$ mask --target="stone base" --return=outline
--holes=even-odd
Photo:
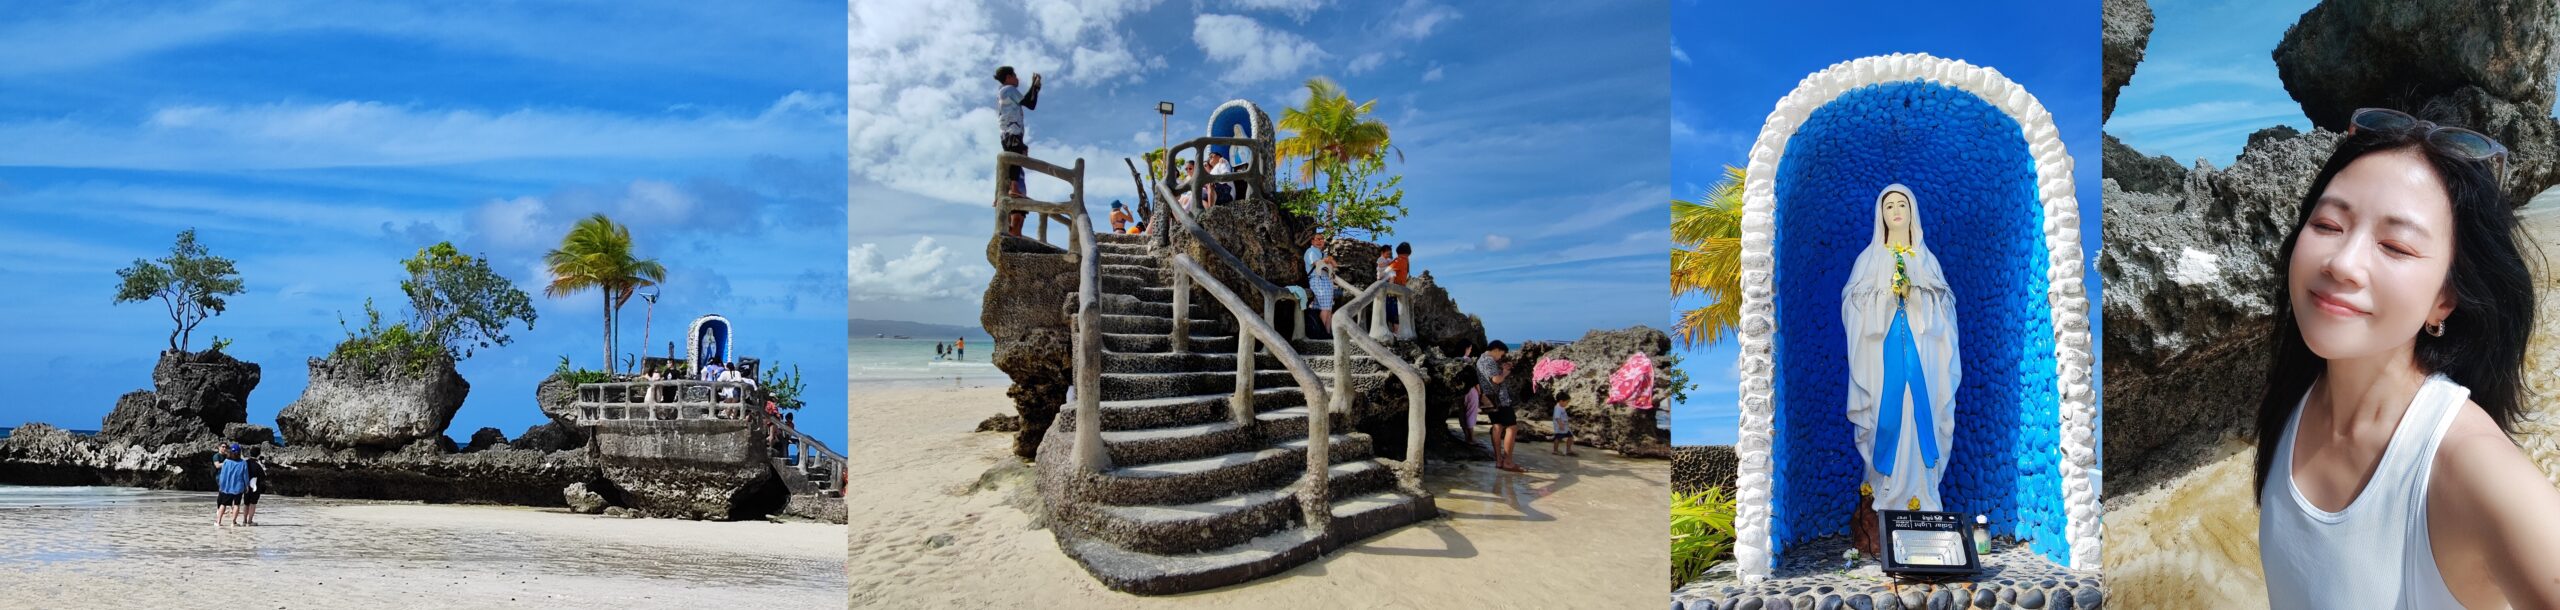
[[[2007,539],[1994,539],[1992,553],[1981,558],[1983,570],[1973,578],[1931,585],[1918,583],[1896,585],[1872,558],[1863,559],[1853,567],[1845,565],[1842,553],[1850,547],[1846,537],[1830,537],[1808,544],[1784,556],[1770,581],[1748,586],[1737,583],[1731,562],[1711,569],[1707,576],[1672,592],[1673,610],[1825,610],[1847,608],[1870,610],[2046,609],[2091,610],[2102,608],[2107,597],[2101,573],[2093,570],[2073,570],[2058,566],[2021,544]]]

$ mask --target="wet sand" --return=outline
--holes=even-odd
[[[571,514],[555,509],[348,501],[270,496],[262,503],[257,527],[214,527],[210,493],[150,492],[146,497],[104,505],[0,508],[0,606],[56,608],[352,608],[356,607],[591,608],[726,607],[748,600],[777,607],[833,607],[843,599],[842,548],[834,543],[845,526],[803,523],[630,520]]]
[[[2108,606],[2136,608],[2163,607],[2229,608],[2264,607],[2267,601],[2257,542],[2258,511],[2251,489],[2255,455],[2249,443],[2231,438],[2212,450],[2220,457],[2206,458],[2205,465],[2149,488],[2107,502],[2104,563],[2112,595]]]
[[[1012,412],[1002,387],[950,389],[855,385],[851,419],[854,429],[849,572],[853,607],[1236,607],[1657,607],[1667,593],[1668,461],[1621,459],[1584,446],[1576,458],[1547,455],[1545,444],[1519,446],[1526,475],[1500,473],[1481,463],[1434,467],[1425,477],[1445,517],[1378,536],[1273,577],[1215,590],[1168,597],[1139,597],[1106,590],[1059,550],[1052,533],[1033,524],[1031,470],[1010,455],[1010,434],[971,432],[988,415]]]

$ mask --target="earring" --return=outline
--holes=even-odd
[[[2440,320],[2433,323],[2426,330],[2429,335],[2435,337],[2439,337],[2443,336],[2445,329],[2444,322]]]

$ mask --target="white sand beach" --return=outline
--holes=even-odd
[[[148,492],[107,504],[0,507],[0,596],[0,606],[39,608],[359,608],[363,607],[594,608],[728,607],[745,603],[775,607],[833,607],[844,599],[842,525],[799,523],[632,520],[572,514],[558,509],[440,505],[271,497],[262,502],[258,527],[214,527],[211,493]]]
[[[1105,589],[1059,549],[1051,532],[1033,527],[1034,516],[1007,499],[1033,497],[1031,470],[1010,455],[1010,434],[971,432],[988,415],[1013,412],[1002,387],[926,388],[856,384],[851,397],[850,604],[857,607],[1175,607],[1658,607],[1666,594],[1669,461],[1623,459],[1584,446],[1579,457],[1550,456],[1545,444],[1519,446],[1526,475],[1503,474],[1482,463],[1434,470],[1425,479],[1445,517],[1370,539],[1273,577],[1236,586],[1170,597],[1136,597]]]

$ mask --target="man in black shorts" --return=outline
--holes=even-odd
[[[1041,85],[1041,75],[1034,73],[1027,91],[1019,89],[1019,80],[1011,66],[999,66],[993,77],[1000,84],[997,109],[1000,131],[1000,147],[1006,152],[1028,155],[1028,150],[1023,111],[1036,109]],[[1006,187],[1011,195],[1018,197],[1026,196],[1025,171],[1021,166],[1010,166],[1006,178],[1009,182]],[[1025,217],[1024,212],[1014,212],[1008,215],[1008,235],[1020,236]]]
[[[259,501],[263,491],[268,485],[260,448],[256,446],[251,446],[245,449],[244,465],[247,471],[248,484],[241,496],[242,512],[243,525],[256,526],[255,518]]]
[[[1497,469],[1512,472],[1526,472],[1512,460],[1517,424],[1514,398],[1507,386],[1508,372],[1515,363],[1507,360],[1508,349],[1506,344],[1497,340],[1490,343],[1486,351],[1478,357],[1476,364],[1485,402],[1484,408],[1492,425],[1492,443],[1495,450]]]

